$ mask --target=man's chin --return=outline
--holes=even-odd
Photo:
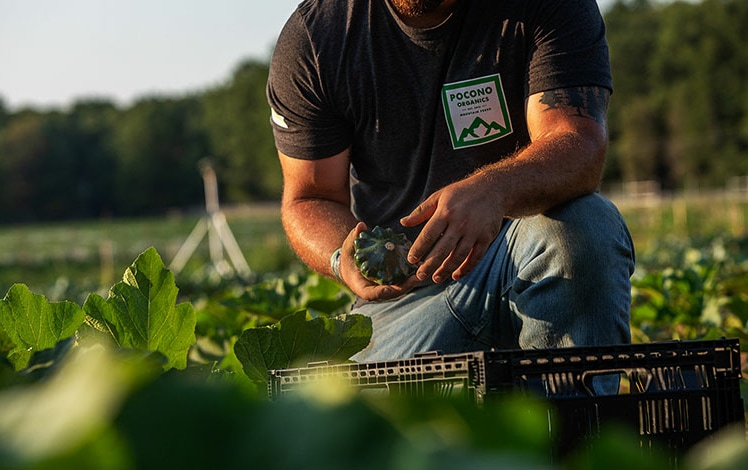
[[[445,1],[443,0],[390,0],[391,3],[395,10],[401,15],[407,17],[419,17],[434,11]]]

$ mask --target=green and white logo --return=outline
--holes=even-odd
[[[449,128],[454,149],[464,148],[484,144],[498,139],[512,133],[512,128],[500,76],[497,74],[489,76],[444,85],[442,91],[442,98],[447,124]]]

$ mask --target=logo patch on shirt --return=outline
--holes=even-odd
[[[450,131],[453,148],[457,149],[480,145],[499,139],[513,132],[500,76],[498,74],[444,85],[442,91],[442,98],[447,124]]]

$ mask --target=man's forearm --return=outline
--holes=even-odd
[[[506,159],[478,170],[474,175],[486,181],[489,187],[500,194],[501,204],[505,211],[505,215],[514,218],[536,214],[579,196],[593,192],[597,189],[603,168],[606,145],[604,140],[587,138],[575,133],[570,132],[541,137],[515,155]]]
[[[509,217],[520,217],[539,213],[576,197],[593,192],[598,188],[602,174],[608,142],[606,116],[610,94],[608,89],[600,87],[576,87],[552,90],[535,94],[528,98],[526,116],[532,143],[511,157],[480,170],[494,179],[495,186],[502,193],[501,205]]]
[[[341,247],[343,241],[356,224],[356,220],[349,208],[345,205],[335,201],[309,198],[282,202],[282,221],[287,236],[292,247],[302,261],[315,271],[324,275],[333,276],[330,266],[330,256],[336,249]]]

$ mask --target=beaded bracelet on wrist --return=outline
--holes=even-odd
[[[342,282],[340,274],[340,264],[341,248],[337,248],[333,253],[330,259],[330,263],[331,269],[333,273],[338,281]]]

